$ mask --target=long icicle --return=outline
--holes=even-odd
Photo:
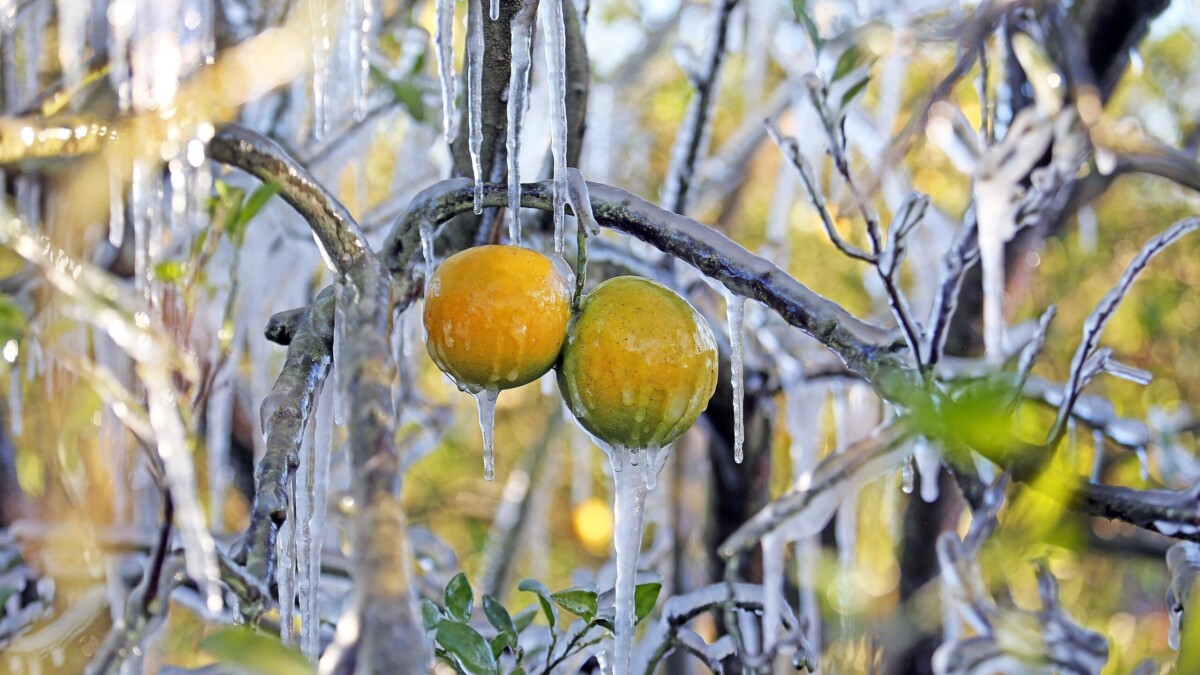
[[[532,30],[538,4],[537,0],[525,0],[521,8],[512,19],[512,54],[508,104],[507,152],[508,174],[508,213],[510,242],[516,246],[521,240],[520,207],[521,192],[519,163],[520,147],[520,138],[525,110],[528,104],[529,78],[531,63]]]
[[[443,110],[442,120],[445,143],[449,146],[453,140],[453,121],[455,113],[456,81],[454,70],[453,31],[456,0],[437,0],[436,7],[435,39],[437,60]]]
[[[744,428],[743,420],[744,416],[744,348],[743,325],[745,305],[745,298],[729,293],[727,297],[727,314],[730,339],[731,380],[733,393],[734,423],[734,454],[735,462],[739,463],[743,462]]]
[[[565,33],[563,0],[547,0],[542,6],[541,15],[545,37],[545,49],[551,110],[551,146],[553,158],[553,204],[554,244],[556,253],[562,254],[564,247],[564,236],[567,144],[566,79]]]
[[[481,160],[482,135],[482,76],[484,49],[482,0],[469,0],[468,9],[467,53],[468,59],[469,139],[469,150],[471,158],[474,180],[474,213],[482,214],[482,192],[483,180]]]

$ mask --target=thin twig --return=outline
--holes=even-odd
[[[721,0],[717,7],[709,45],[703,69],[693,74],[693,81],[696,91],[690,103],[674,145],[670,167],[664,182],[662,202],[668,210],[681,214],[687,213],[692,198],[696,167],[708,143],[710,120],[719,78],[719,71],[724,58],[730,17],[739,0]]]
[[[1064,397],[1057,417],[1048,437],[1046,445],[1051,448],[1056,447],[1065,431],[1067,419],[1083,386],[1084,365],[1094,353],[1103,330],[1129,292],[1137,276],[1158,253],[1182,237],[1200,228],[1200,217],[1193,217],[1179,221],[1166,230],[1150,239],[1126,268],[1116,286],[1105,295],[1085,321],[1082,339],[1074,355]]]

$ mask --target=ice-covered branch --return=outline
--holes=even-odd
[[[719,656],[732,648],[728,636],[711,644],[706,644],[686,628],[687,624],[702,613],[730,606],[739,610],[762,612],[764,604],[763,587],[753,584],[729,584],[721,582],[670,598],[664,605],[659,620],[649,628],[639,644],[635,662],[645,662],[644,674],[649,675],[655,672],[661,661],[675,649],[684,649],[703,661],[711,668],[722,660]],[[816,653],[800,638],[797,660],[810,664],[810,672],[816,668]],[[789,631],[798,632],[799,623],[788,605],[784,602],[784,624]]]
[[[764,303],[790,324],[813,336],[842,359],[849,369],[884,390],[897,383],[884,375],[901,372],[903,343],[894,333],[861,321],[835,303],[814,293],[769,261],[754,255],[716,230],[690,218],[663,209],[613,186],[588,182],[594,216],[601,225],[635,237],[695,267],[704,274],[723,283],[732,293]],[[397,221],[381,252],[392,272],[402,279],[419,247],[419,222],[441,223],[471,208],[472,196],[470,182],[455,178],[434,185],[418,194]],[[551,209],[550,183],[523,184],[521,204],[524,208]],[[484,205],[502,206],[507,198],[506,185],[490,184],[484,185]]]
[[[343,205],[319,182],[276,143],[250,130],[232,124],[220,128],[208,145],[210,157],[215,161],[238,168],[265,182],[274,181],[280,185],[279,195],[307,221],[330,264],[334,266],[339,274],[346,274],[351,266],[369,253],[369,247],[357,224]]]
[[[1200,218],[1194,217],[1179,221],[1166,230],[1150,239],[1126,268],[1116,286],[1105,295],[1085,321],[1083,336],[1073,358],[1066,389],[1058,415],[1048,437],[1047,445],[1053,448],[1062,438],[1070,412],[1083,387],[1085,366],[1090,358],[1095,354],[1101,334],[1130,290],[1137,276],[1158,253],[1182,237],[1200,228]]]
[[[730,17],[739,0],[721,0],[714,8],[713,30],[703,66],[690,74],[696,91],[690,102],[674,144],[670,165],[664,184],[662,201],[668,210],[682,214],[688,211],[693,194],[696,170],[708,143],[710,119],[716,95],[720,69],[724,58]],[[683,64],[686,70],[691,70],[693,64]]]
[[[907,436],[899,427],[888,427],[836,454],[830,455],[813,470],[809,479],[796,489],[775,500],[749,520],[720,546],[719,554],[728,560],[756,546],[763,536],[777,529],[786,529],[789,533],[788,539],[799,538],[799,531],[818,533],[832,515],[848,487],[879,476],[882,471],[899,466],[898,450]]]
[[[391,390],[396,371],[390,348],[392,304],[391,276],[373,252],[345,207],[277,145],[245,129],[229,126],[219,131],[208,147],[213,159],[242,169],[265,181],[278,182],[281,196],[308,221],[325,256],[341,278],[343,289],[336,303],[345,321],[347,339],[338,368],[345,381],[350,413],[349,446],[355,468],[358,511],[355,542],[355,589],[332,646],[322,661],[324,668],[337,670],[353,663],[359,672],[423,672],[427,650],[415,609],[410,577],[409,546],[405,516],[400,504],[401,465],[393,437],[396,423]],[[269,397],[262,408],[269,429],[278,422],[281,439],[288,439],[285,450],[298,448],[316,392],[305,379],[291,396]],[[325,352],[308,352],[308,374],[328,372]],[[286,512],[286,479],[273,507],[275,513]],[[298,462],[285,462],[285,471],[272,473],[273,479],[294,470]],[[266,565],[254,565],[255,573],[269,571]],[[288,354],[298,346],[294,335]]]
[[[299,454],[304,434],[332,364],[333,324],[333,292],[331,287],[324,290],[304,312],[291,337],[284,365],[271,391],[261,406],[262,425],[266,439],[266,451],[255,472],[255,495],[249,528],[236,559],[246,567],[250,576],[265,584],[274,577],[276,538],[279,528],[289,515],[291,478],[299,465]]]

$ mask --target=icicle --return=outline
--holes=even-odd
[[[492,21],[496,21],[499,19],[500,5],[500,0],[490,0],[489,16]]]
[[[938,499],[939,493],[940,456],[936,448],[930,443],[924,439],[920,439],[915,444],[913,455],[917,469],[921,476],[921,498],[928,503],[932,503]]]
[[[1182,609],[1173,607],[1168,609],[1169,623],[1168,646],[1173,650],[1177,650],[1180,648],[1181,636],[1181,631]]]
[[[9,389],[8,393],[10,430],[12,438],[19,438],[23,432],[23,403],[24,399],[23,388],[23,380],[21,370],[15,363],[9,373]]]
[[[643,515],[647,489],[644,479],[645,473],[640,471],[623,471],[622,467],[627,448],[613,447],[610,456],[613,464],[614,492],[614,544],[616,559],[615,604],[615,640],[613,660],[613,675],[627,675],[630,671],[630,655],[635,625],[635,604],[636,576],[642,538]]]
[[[566,77],[565,36],[563,0],[546,0],[541,3],[541,15],[545,37],[545,50],[547,65],[547,76],[551,101],[551,146],[553,158],[553,213],[555,252],[561,254],[564,249],[564,230],[566,189],[567,149]]]
[[[314,512],[317,453],[315,442],[315,421],[310,418],[305,426],[300,452],[292,501],[294,505],[292,529],[294,540],[293,556],[296,576],[293,585],[295,596],[298,600],[301,624],[301,634],[298,639],[293,635],[292,644],[303,644],[309,624],[314,620],[307,614],[316,582],[311,564],[314,545],[311,528]],[[282,582],[279,586],[282,601],[285,589]]]
[[[778,532],[772,532],[762,537],[763,593],[763,618],[762,622],[763,642],[763,653],[769,653],[773,649],[781,628],[780,611],[784,593],[783,582],[784,544]]]
[[[1103,468],[1104,458],[1104,435],[1102,429],[1097,428],[1093,430],[1093,463],[1090,478],[1091,482],[1099,482]]]
[[[654,490],[656,486],[657,478],[659,471],[665,462],[665,454],[664,461],[660,464],[660,449],[655,447],[649,447],[645,449],[646,456],[645,461],[645,481],[647,490]]]
[[[483,22],[481,0],[468,0],[468,30],[467,37],[469,124],[469,150],[471,158],[474,178],[474,213],[482,214],[482,192],[483,180],[481,160],[482,134],[482,76],[484,51]]]
[[[378,0],[360,0],[358,11],[358,27],[355,54],[356,72],[354,76],[354,116],[357,121],[362,121],[368,113],[367,96],[369,91],[372,38],[375,18],[377,13],[375,4]]]
[[[333,342],[332,348],[333,368],[332,372],[334,388],[332,405],[334,423],[338,426],[345,426],[345,393],[342,388],[346,383],[342,371],[344,360],[345,331],[346,321],[345,310],[342,298],[344,292],[342,284],[339,282],[335,284],[335,316]]]
[[[734,458],[736,463],[741,463],[743,459],[744,429],[743,418],[744,393],[743,326],[745,298],[729,293],[726,298],[727,306],[727,316],[730,339],[730,352],[734,415]]]
[[[185,562],[189,575],[201,585],[209,611],[215,614],[221,610],[223,603],[215,543],[207,527],[197,494],[192,458],[188,449],[187,434],[177,406],[177,399],[173,384],[173,373],[162,364],[143,365],[141,370],[147,393],[147,404],[149,421],[154,431],[167,480],[175,505],[176,518],[183,543]]]
[[[328,109],[332,85],[330,59],[332,48],[332,41],[328,2],[321,0],[315,0],[308,5],[313,38],[313,74],[312,78],[313,98],[313,136],[317,141],[324,138],[330,127],[329,113]]]
[[[240,356],[236,341],[233,350],[223,362],[214,377],[207,404],[206,425],[206,444],[208,468],[209,499],[211,514],[212,531],[217,534],[222,533],[224,519],[221,510],[225,504],[234,401],[234,371]]]
[[[107,51],[109,55],[111,66],[108,77],[117,96],[119,109],[123,112],[128,112],[132,106],[132,89],[130,77],[130,68],[128,60],[129,46],[134,24],[135,0],[114,0],[107,10],[107,17],[110,25],[109,29]]]
[[[493,389],[486,389],[474,394],[478,404],[479,420],[482,435],[483,445],[484,475],[486,480],[491,481],[494,477],[494,456],[493,451],[495,407],[498,396],[498,391]]]
[[[435,267],[434,236],[433,221],[428,218],[422,218],[418,226],[422,252],[425,265],[425,271],[427,280],[431,277]]]
[[[901,466],[901,491],[906,494],[912,494],[914,487],[914,459],[910,454],[903,462]]]
[[[1138,460],[1140,477],[1144,481],[1148,481],[1150,477],[1148,456],[1146,448],[1143,446],[1138,446],[1136,449],[1136,455]]]
[[[294,625],[296,566],[295,500],[293,498],[289,515],[281,526],[278,535],[278,545],[276,575],[276,581],[278,588],[280,628],[280,640],[286,645],[295,645]],[[293,494],[295,485],[293,481]]]
[[[67,91],[74,92],[83,78],[84,70],[83,66],[87,48],[88,32],[91,14],[91,0],[57,0],[58,31],[58,52],[64,78],[64,85]],[[72,96],[71,105],[74,110],[78,104],[78,97]]]
[[[519,164],[520,154],[520,136],[523,125],[524,114],[528,104],[529,76],[531,65],[532,30],[535,17],[536,5],[532,0],[525,0],[511,21],[512,53],[507,113],[508,117],[507,136],[508,190],[507,194],[510,243],[517,245],[521,240],[520,210],[521,190]],[[497,18],[499,0],[492,0],[493,21]]]
[[[456,83],[453,44],[453,28],[456,0],[437,0],[435,33],[436,53],[443,109],[442,117],[444,138],[447,147],[453,143],[453,123],[455,111]]]
[[[323,392],[318,404],[313,425],[313,438],[310,444],[311,454],[305,489],[309,495],[311,514],[307,522],[309,542],[307,579],[308,583],[307,596],[303,584],[300,603],[302,616],[301,650],[310,660],[315,662],[320,652],[320,572],[323,543],[325,539],[326,501],[329,485],[330,462],[333,441],[332,398],[331,392]]]
[[[575,168],[568,168],[566,172],[566,185],[568,201],[579,222],[580,226],[584,227],[586,232],[592,235],[600,235],[600,226],[593,213],[589,189],[581,172]]]

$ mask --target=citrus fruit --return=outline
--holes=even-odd
[[[553,366],[562,347],[570,318],[571,292],[567,279],[544,254],[517,246],[487,245],[465,250],[448,257],[431,276],[426,287],[424,313],[428,352],[440,369],[452,377],[461,389],[475,393],[485,390],[495,391],[517,387],[537,379]]]
[[[718,357],[714,335],[704,318],[680,296],[661,284],[640,277],[617,277],[603,282],[584,298],[579,313],[571,323],[558,370],[559,388],[569,408],[586,430],[610,445],[622,448],[660,448],[674,441],[698,418],[716,388]]]

